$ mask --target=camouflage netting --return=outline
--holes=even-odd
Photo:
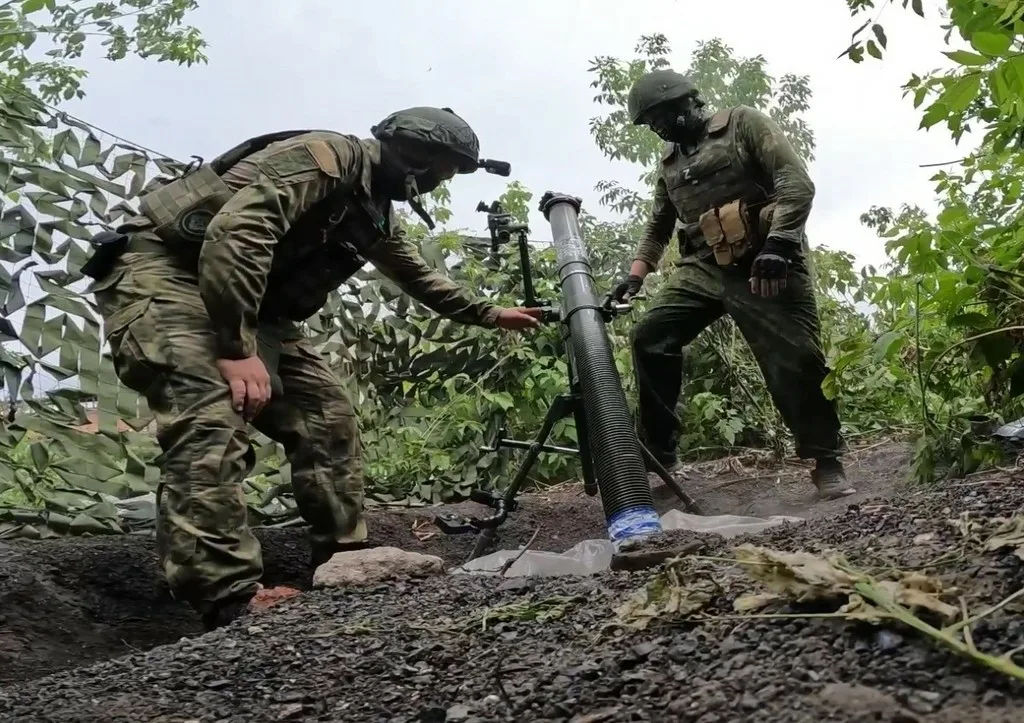
[[[100,319],[82,291],[87,284],[79,270],[87,257],[87,238],[135,210],[132,203],[157,175],[178,174],[185,164],[103,136],[101,132],[65,114],[47,110],[28,97],[0,98],[0,182],[3,191],[0,221],[0,362],[4,417],[0,422],[0,537],[69,534],[115,534],[152,527],[156,469],[149,464],[159,450],[147,426],[152,421],[143,399],[119,384],[103,348]],[[374,409],[369,425],[364,417],[365,443],[378,460],[400,453],[393,430],[426,425],[429,416],[410,391],[417,382],[456,377],[477,379],[501,365],[502,343],[432,315],[372,270],[364,269],[347,287],[333,295],[325,309],[307,323],[320,348],[348,379],[360,380],[349,390],[358,403]],[[245,487],[256,524],[291,524],[298,521],[289,492],[289,471],[278,446],[265,437],[256,437],[258,463]],[[379,503],[437,502],[443,489],[464,493],[475,480],[477,439],[483,429],[469,426],[460,451],[437,461],[436,468],[470,469],[471,475],[459,480],[424,479],[419,487],[396,489],[385,480],[368,481],[370,499]],[[428,262],[446,272],[445,260],[452,247],[443,238],[422,240],[421,251]],[[489,260],[483,258],[477,274],[496,270]],[[477,420],[506,404],[500,399]],[[476,288],[495,288],[479,277]]]

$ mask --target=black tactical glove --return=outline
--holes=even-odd
[[[610,296],[610,300],[619,303],[624,303],[639,293],[644,283],[642,278],[636,275],[630,274],[613,290]]]
[[[750,283],[751,292],[762,297],[774,297],[779,295],[785,290],[787,283],[789,260],[792,253],[792,244],[775,239],[769,238],[753,261],[751,268]]]

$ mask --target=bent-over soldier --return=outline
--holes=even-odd
[[[521,330],[537,326],[538,311],[499,307],[478,298],[427,265],[398,225],[391,202],[405,201],[432,226],[418,199],[446,180],[480,168],[478,137],[466,122],[449,109],[422,107],[395,112],[372,129],[373,139],[326,131],[291,131],[254,138],[141,198],[139,214],[93,243],[98,247],[87,267],[116,372],[122,383],[145,397],[156,418],[162,476],[158,491],[158,547],[161,567],[173,594],[197,607],[208,629],[228,623],[249,608],[263,571],[260,545],[248,526],[242,482],[255,464],[247,423],[284,445],[290,464],[296,503],[310,530],[314,566],[365,541],[361,447],[355,411],[338,378],[298,326],[322,308],[331,292],[369,261],[410,295],[441,315],[466,324]]]

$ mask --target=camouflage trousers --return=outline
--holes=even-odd
[[[722,268],[691,256],[682,260],[659,291],[644,317],[633,327],[631,343],[639,397],[639,431],[649,449],[665,465],[676,462],[680,423],[674,411],[682,391],[684,350],[706,328],[726,313],[732,318],[755,356],[777,409],[796,440],[797,454],[806,460],[839,456],[845,450],[835,404],[826,398],[820,386],[828,372],[820,341],[819,321],[810,268],[804,258],[792,264],[786,290],[779,297],[765,298],[751,294],[747,269]]]
[[[155,417],[161,451],[157,541],[161,567],[173,594],[203,611],[215,602],[253,594],[263,573],[260,544],[249,528],[242,484],[256,462],[247,423],[233,410],[228,386],[217,370],[213,331],[199,294],[195,270],[157,253],[125,253],[111,274],[92,285],[115,368],[121,383],[145,397]],[[314,551],[365,540],[361,445],[353,407],[336,376],[294,323],[260,329],[261,347],[271,358],[268,369],[276,377],[272,399],[252,425],[283,445],[290,465],[293,489],[300,513],[309,524]]]

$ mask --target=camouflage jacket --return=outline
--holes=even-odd
[[[324,306],[331,291],[337,289],[353,272],[351,260],[340,258],[334,239],[357,239],[361,255],[404,291],[434,311],[459,322],[487,326],[494,325],[500,308],[474,296],[426,263],[398,224],[391,202],[372,193],[371,168],[380,158],[379,142],[319,130],[276,143],[248,156],[224,172],[221,178],[234,193],[209,223],[198,257],[199,291],[218,334],[218,353],[225,358],[243,358],[256,353],[256,329],[260,321],[284,318],[303,320]],[[310,211],[327,196],[348,188],[353,193],[341,219],[331,219],[330,229]]]
[[[776,204],[767,236],[799,246],[804,241],[804,230],[812,205],[815,189],[803,162],[777,123],[756,109],[746,106],[737,106],[716,113],[709,122],[707,136],[694,148],[685,150],[678,144],[667,144],[661,162],[650,218],[633,257],[656,269],[664,255],[677,221],[683,224],[683,236],[696,225],[697,216],[709,206],[718,206],[740,197],[750,196],[747,200],[772,199]]]

